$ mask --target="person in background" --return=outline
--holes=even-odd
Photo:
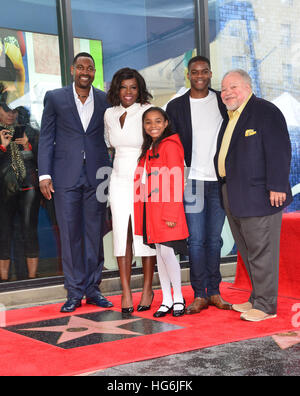
[[[253,289],[249,301],[242,304],[233,305],[234,310],[241,313],[241,319],[246,321],[257,322],[277,317],[277,312],[280,238],[283,209],[293,201],[289,181],[291,158],[291,144],[286,122],[282,113],[274,104],[257,97],[253,94],[251,77],[243,70],[238,70],[229,71],[224,77],[222,83],[222,99],[228,110],[229,121],[224,121],[219,135],[215,160],[215,168],[222,187],[223,202],[234,238],[245,265],[251,281]]]
[[[214,167],[214,158],[218,134],[224,118],[227,119],[226,109],[221,99],[219,92],[212,90],[210,86],[212,75],[210,61],[206,57],[198,56],[191,59],[188,65],[188,76],[192,88],[184,95],[171,101],[168,105],[166,110],[170,118],[175,131],[179,134],[185,150],[185,163],[190,169],[185,194],[185,209],[190,235],[188,242],[190,266],[191,284],[194,291],[194,301],[187,309],[187,314],[196,314],[212,305],[220,309],[231,310],[231,305],[223,300],[220,293],[220,284],[222,279],[220,271],[222,240],[221,235],[225,220],[225,213],[221,203],[218,181]]]
[[[19,213],[19,217],[21,224],[22,239],[24,244],[24,253],[26,258],[28,271],[28,277],[31,279],[37,277],[39,251],[38,232],[38,218],[40,202],[40,195],[38,187],[37,166],[37,159],[38,137],[37,133],[31,133],[28,123],[30,116],[28,111],[24,108],[20,108],[12,110],[4,103],[0,103],[1,140],[0,153],[0,169],[1,197],[0,220],[0,259],[1,277],[2,281],[8,281],[11,261],[11,249],[13,234],[13,225],[16,214]]]
[[[130,283],[133,254],[137,257],[142,257],[144,276],[144,286],[141,300],[137,311],[145,311],[150,309],[154,296],[152,289],[152,284],[154,272],[156,251],[143,244],[143,238],[135,235],[134,224],[134,175],[143,142],[143,136],[142,117],[144,112],[151,107],[150,101],[152,97],[147,90],[144,78],[135,69],[125,68],[120,70],[114,75],[108,95],[108,99],[113,107],[107,110],[105,114],[105,124],[107,145],[115,149],[115,155],[112,174],[111,176],[109,197],[112,214],[114,250],[114,254],[117,258],[122,286],[122,313],[132,313],[134,310]]]

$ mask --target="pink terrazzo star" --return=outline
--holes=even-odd
[[[111,334],[132,335],[136,335],[141,336],[143,334],[119,328],[121,326],[141,320],[140,318],[123,320],[109,321],[97,322],[89,320],[74,316],[72,316],[68,324],[59,326],[36,328],[24,329],[21,331],[42,332],[60,332],[62,333],[58,341],[57,340],[57,345],[80,338],[86,336],[93,334]]]
[[[280,348],[284,350],[289,348],[298,344],[300,344],[300,331],[294,331],[296,332],[291,332],[278,334],[272,337],[274,341],[278,344]]]

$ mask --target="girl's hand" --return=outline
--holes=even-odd
[[[12,139],[12,136],[9,130],[1,130],[0,133],[1,141],[1,145],[5,148],[7,148],[10,143]]]
[[[21,145],[23,146],[24,150],[28,150],[29,148],[29,141],[27,136],[24,132],[24,134],[23,138],[16,139],[15,142],[16,144]]]
[[[166,222],[166,225],[170,228],[174,228],[176,225],[176,223],[174,222]]]

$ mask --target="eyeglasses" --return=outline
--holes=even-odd
[[[90,73],[92,73],[96,71],[96,69],[94,67],[90,66],[86,68],[84,66],[80,65],[76,65],[75,68],[79,71],[81,72],[86,71]]]

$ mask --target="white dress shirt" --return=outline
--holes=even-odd
[[[83,104],[79,98],[75,88],[75,83],[73,83],[73,87],[74,97],[76,105],[82,124],[84,131],[86,132],[94,112],[94,98],[93,89],[91,88],[87,99],[84,104]]]
[[[84,104],[83,104],[79,98],[75,88],[75,83],[73,83],[73,88],[74,98],[75,102],[82,125],[85,132],[87,131],[89,125],[94,112],[94,95],[92,87],[91,87],[88,98],[87,99]],[[51,175],[43,175],[39,177],[39,181],[42,181],[47,179],[51,179]]]

